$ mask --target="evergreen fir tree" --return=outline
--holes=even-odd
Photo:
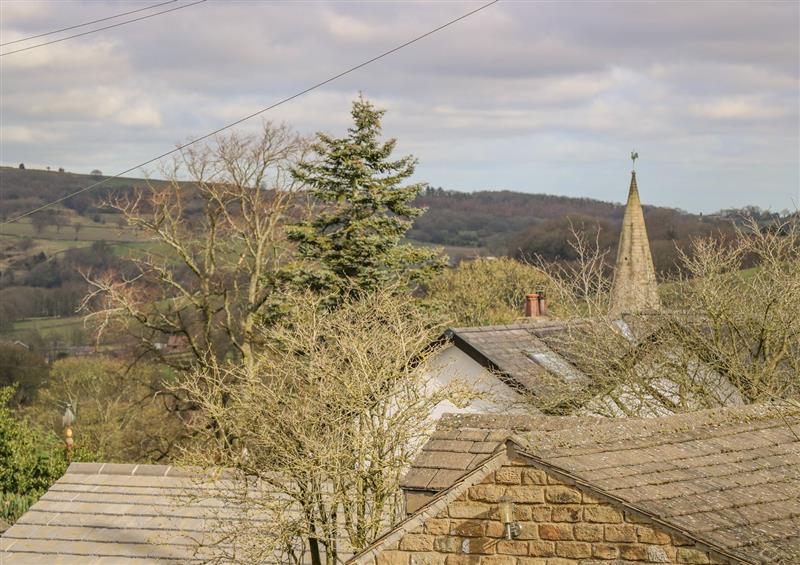
[[[313,219],[296,224],[290,228],[289,238],[298,243],[298,254],[306,263],[293,274],[295,282],[313,290],[343,296],[355,292],[374,290],[388,284],[398,284],[410,287],[429,278],[444,268],[446,260],[437,250],[403,243],[403,239],[416,217],[426,210],[410,205],[424,187],[424,182],[402,186],[403,181],[413,174],[417,161],[412,155],[393,160],[391,156],[397,140],[381,141],[381,119],[384,113],[361,96],[352,105],[353,124],[344,138],[335,138],[319,132],[314,149],[320,158],[301,164],[292,174],[307,186],[320,206]]]

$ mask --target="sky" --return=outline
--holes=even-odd
[[[320,131],[343,136],[349,122],[350,105],[359,92],[386,110],[383,132],[398,139],[397,154],[413,154],[420,160],[414,179],[457,191],[508,190],[625,201],[633,148],[638,152],[637,178],[643,203],[701,212],[751,205],[777,210],[800,208],[800,2],[782,2],[586,2],[505,0],[398,52],[264,114],[263,119],[288,123],[305,135]],[[311,2],[210,0],[197,5],[60,43],[0,57],[0,164],[87,172],[96,168],[112,175],[284,98],[483,5],[479,2]],[[158,3],[146,2],[1,0],[0,37],[4,42]],[[261,117],[236,128],[244,132],[259,130]],[[2,52],[61,36],[4,46]],[[159,9],[188,3],[182,0]]]

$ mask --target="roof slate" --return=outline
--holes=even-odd
[[[512,388],[522,389],[526,392],[538,396],[546,396],[563,383],[563,375],[553,375],[549,368],[535,360],[535,353],[556,355],[548,345],[541,339],[541,335],[565,330],[562,322],[526,322],[517,324],[477,327],[451,328],[448,335],[456,344],[481,363],[498,372]]]
[[[576,336],[568,337],[572,330],[591,320],[580,321],[571,329],[567,322],[531,319],[509,325],[451,328],[444,336],[462,351],[489,370],[504,383],[523,395],[526,404],[536,410],[559,398],[568,398],[570,394],[592,380],[590,364],[575,344]],[[676,401],[675,390],[678,385],[671,381],[671,377],[644,349],[636,352],[637,370],[648,377],[657,394],[646,391],[628,390],[622,385],[609,395],[598,397],[583,408],[581,413],[624,416],[629,415],[655,417],[673,414],[675,409],[664,398]],[[684,375],[696,386],[702,385],[703,393],[698,395],[697,409],[708,405],[699,399],[708,394],[721,406],[742,405],[744,401],[738,391],[727,379],[699,360],[695,360],[682,370],[688,372]],[[652,338],[656,331],[645,315],[623,317],[613,322],[619,332],[632,343],[658,347],[657,340]],[[681,358],[684,354],[675,349],[676,357]]]
[[[537,416],[513,416],[466,414],[456,415],[446,413],[440,421],[436,429],[401,482],[402,488],[415,490],[436,491],[447,489],[466,471],[477,468],[494,454],[505,449],[505,442],[516,433],[530,432],[534,430],[551,431],[564,426],[568,427],[581,422],[603,422],[600,418],[559,417]],[[450,477],[449,483],[445,478]]]
[[[442,437],[485,437],[469,446],[500,452],[508,440],[515,443],[523,455],[707,543],[730,552],[751,563],[800,563],[800,412],[780,413],[776,406],[749,406],[711,410],[656,419],[601,419],[597,418],[460,415],[446,415],[409,475],[416,481],[408,487],[445,491],[449,485],[431,480],[422,488],[425,477],[435,477],[446,468],[437,462],[452,461],[460,444],[440,441]],[[471,469],[481,464],[479,460],[470,461]]]
[[[65,474],[13,525],[0,537],[0,562],[4,565],[50,563],[92,565],[109,564],[132,565],[203,562],[213,555],[210,545],[216,541],[213,524],[222,517],[235,515],[236,511],[217,497],[218,489],[231,484],[230,475],[223,473],[212,481],[183,469],[158,465],[132,465],[89,463],[72,463]]]

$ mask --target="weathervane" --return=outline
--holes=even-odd
[[[634,150],[633,149],[631,153],[632,165],[632,169],[635,173],[635,162],[639,157],[638,152],[637,152]]]

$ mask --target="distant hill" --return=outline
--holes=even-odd
[[[30,347],[51,357],[91,343],[77,310],[88,288],[81,273],[111,270],[133,277],[129,256],[144,252],[165,253],[164,249],[127,225],[123,218],[100,205],[111,194],[120,195],[146,185],[144,178],[114,178],[93,190],[68,198],[54,207],[0,228],[0,340],[22,340]],[[591,199],[502,191],[465,193],[429,188],[418,197],[416,204],[429,209],[415,221],[408,239],[420,245],[443,246],[453,263],[476,256],[499,255],[527,258],[538,255],[550,260],[571,260],[574,255],[568,243],[571,222],[586,230],[598,230],[600,246],[609,251],[609,259],[613,262],[624,206]],[[0,167],[0,220],[11,218],[70,194],[104,178],[101,173],[87,174]],[[644,211],[656,268],[662,277],[675,269],[678,248],[687,249],[692,236],[731,233],[737,210],[706,217],[673,209],[645,206]],[[189,217],[202,211],[202,203],[186,201],[184,211]],[[759,217],[767,224],[774,221],[767,212]],[[745,213],[761,212],[755,208],[748,208]]]
[[[483,254],[513,256],[519,258],[527,258],[538,255],[548,259],[573,259],[574,254],[568,243],[570,224],[593,232],[599,228],[599,239],[601,246],[614,253],[624,212],[624,204],[610,203],[592,199],[501,191],[485,191],[465,193],[429,188],[417,199],[417,204],[428,208],[428,212],[418,218],[409,234],[411,239],[432,244],[469,247]],[[715,234],[730,234],[733,225],[728,217],[705,217],[670,208],[644,206],[644,212],[657,271],[664,272],[673,269],[678,249],[688,247],[691,237]]]
[[[48,202],[54,201],[105,178],[102,174],[93,175],[32,169],[23,169],[8,167],[0,167],[0,196],[0,218],[5,219],[19,214]],[[102,212],[95,206],[112,192],[131,191],[134,187],[146,185],[145,179],[129,178],[114,178],[107,181],[102,185],[94,189],[72,197],[63,202],[62,207],[73,210],[82,215],[88,212]]]
[[[600,228],[600,243],[611,250],[615,246],[624,209],[624,205],[591,199],[504,191],[485,191],[464,193],[429,187],[416,201],[429,210],[416,220],[408,238],[421,243],[445,246],[447,252],[456,260],[473,255],[508,255],[522,258],[537,255],[550,259],[569,259],[573,256],[567,240],[570,221],[592,230]],[[135,234],[108,230],[117,222],[98,204],[110,194],[131,190],[146,183],[143,178],[112,178],[97,189],[69,198],[44,220],[40,218],[39,223],[48,225],[37,235],[43,239],[83,242],[101,239],[118,242],[135,240]],[[0,219],[12,217],[96,182],[104,176],[1,167],[2,198],[0,202]],[[646,206],[644,210],[657,270],[663,272],[673,268],[677,247],[685,247],[693,236],[730,231],[730,220],[719,217],[705,217],[674,209]],[[37,238],[32,226],[20,226],[4,233]],[[70,230],[76,221],[85,224],[84,229]],[[64,230],[56,229],[60,223],[67,226]]]

